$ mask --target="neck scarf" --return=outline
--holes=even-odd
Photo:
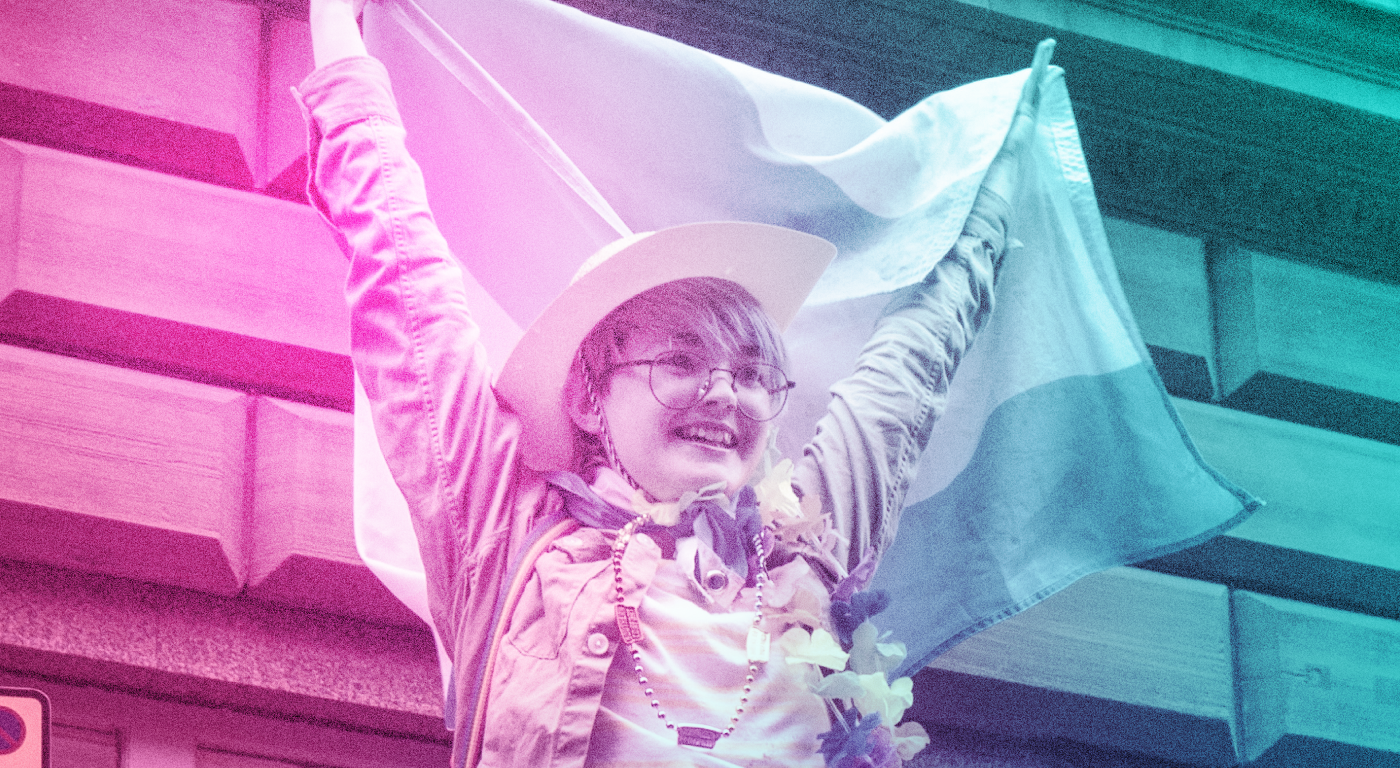
[[[665,546],[687,536],[694,536],[709,547],[731,569],[748,582],[757,570],[755,537],[761,535],[763,526],[754,489],[746,486],[738,494],[732,505],[723,494],[715,493],[697,497],[683,509],[676,525],[664,526],[649,522],[638,528]],[[636,517],[636,512],[605,500],[578,475],[570,472],[552,472],[547,478],[549,482],[564,491],[565,511],[582,525],[607,530],[618,530]]]

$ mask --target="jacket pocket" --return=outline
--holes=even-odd
[[[535,658],[550,660],[557,658],[567,635],[570,616],[585,586],[603,571],[608,562],[595,560],[576,562],[577,553],[556,545],[539,557],[511,618],[507,639],[510,646],[523,655]]]

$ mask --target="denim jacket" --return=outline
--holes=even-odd
[[[420,170],[405,150],[403,129],[383,65],[370,58],[349,58],[311,74],[297,90],[308,118],[311,201],[332,226],[350,263],[346,292],[352,318],[352,355],[370,400],[382,451],[412,513],[426,573],[432,616],[454,662],[455,714],[454,765],[577,767],[584,762],[607,671],[619,642],[612,601],[613,575],[608,564],[614,532],[580,526],[563,516],[561,492],[518,458],[519,422],[498,400],[463,288],[462,274],[428,209]],[[797,464],[794,484],[803,494],[816,494],[844,541],[837,549],[838,568],[852,568],[864,553],[883,551],[895,534],[905,491],[934,421],[942,414],[952,373],[991,310],[995,267],[1004,248],[1005,203],[983,199],[957,245],[921,283],[896,295],[861,354],[855,372],[833,388],[831,406]],[[640,535],[626,551],[624,583],[630,605],[647,589],[662,555],[651,539]]]

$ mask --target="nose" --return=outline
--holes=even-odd
[[[707,379],[701,388],[702,402],[706,403],[713,402],[737,405],[738,399],[734,384],[733,373],[726,369],[715,368],[711,370]],[[717,374],[725,374],[721,377]]]

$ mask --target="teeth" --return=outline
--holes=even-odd
[[[686,427],[682,434],[688,439],[696,439],[706,442],[731,447],[735,441],[732,434],[726,430],[697,426]]]

